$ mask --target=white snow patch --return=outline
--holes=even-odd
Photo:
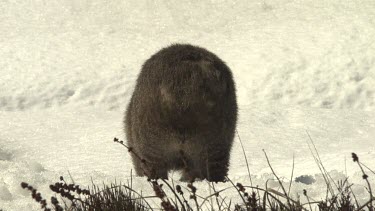
[[[293,182],[291,194],[296,196],[306,189],[312,198],[322,199],[326,185],[308,147],[309,138],[307,132],[311,135],[325,167],[335,181],[348,175],[358,199],[362,201],[368,197],[361,172],[350,156],[355,151],[362,162],[374,170],[375,143],[375,1],[367,0],[359,2],[306,0],[297,2],[288,0],[251,2],[243,0],[208,2],[196,2],[184,0],[177,3],[166,1],[103,1],[72,0],[26,1],[0,1],[0,209],[11,210],[23,210],[38,209],[39,205],[32,200],[29,192],[22,189],[19,183],[27,182],[49,198],[52,194],[48,187],[62,175],[69,181],[69,171],[76,183],[84,186],[91,184],[91,177],[96,184],[108,183],[115,180],[125,182],[129,179],[132,166],[127,150],[112,141],[115,136],[124,139],[122,122],[125,108],[129,100],[138,74],[143,62],[159,49],[175,42],[191,43],[202,46],[215,53],[231,67],[236,83],[240,114],[237,130],[244,145],[254,185],[264,186],[268,179],[273,179],[262,150],[266,151],[275,170],[288,187],[294,155],[295,159],[294,177],[310,175],[317,181],[311,185]],[[232,151],[229,176],[233,181],[249,184],[247,168],[237,136]],[[134,178],[134,188],[150,195],[152,191],[144,178]],[[205,181],[196,183],[200,195],[207,195],[210,189]],[[278,182],[270,180],[268,186],[278,189]],[[368,172],[371,184],[375,184],[374,175]],[[234,190],[228,190],[228,196],[238,196]],[[172,178],[179,179],[179,173],[172,173]],[[227,184],[218,184],[218,189],[231,185]],[[153,205],[158,206],[160,202],[155,200]]]

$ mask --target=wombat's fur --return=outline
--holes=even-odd
[[[190,45],[176,44],[159,51],[144,63],[136,84],[135,89],[126,112],[125,123],[125,130],[128,144],[136,155],[132,154],[133,162],[137,175],[145,175],[151,178],[167,178],[169,170],[176,169],[182,170],[181,180],[207,179],[211,181],[224,181],[228,171],[230,152],[234,136],[237,118],[237,106],[234,81],[230,70],[224,62],[212,53],[202,48]],[[144,159],[143,163],[137,156]]]

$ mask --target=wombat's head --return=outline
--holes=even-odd
[[[228,83],[223,72],[218,68],[221,68],[212,61],[203,59],[198,61],[182,60],[178,66],[174,67],[176,70],[170,73],[173,79],[174,80],[163,80],[160,86],[159,90],[161,98],[161,101],[166,108],[173,110],[178,113],[196,109],[201,110],[211,110],[224,98],[229,88]]]

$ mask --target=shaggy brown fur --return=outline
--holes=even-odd
[[[127,109],[124,122],[128,144],[139,156],[145,160],[147,164],[143,163],[133,155],[133,164],[138,175],[145,175],[151,178],[167,178],[169,170],[175,169],[182,170],[182,180],[207,179],[211,181],[224,181],[228,171],[230,152],[234,136],[237,118],[237,106],[234,81],[230,70],[224,62],[214,54],[202,48],[184,44],[175,44],[159,51],[146,61],[137,80],[135,89]]]

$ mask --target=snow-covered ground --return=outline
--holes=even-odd
[[[0,1],[0,210],[31,210],[39,207],[19,185],[22,181],[27,182],[40,190],[46,198],[50,197],[49,184],[56,182],[61,174],[69,181],[69,171],[76,183],[84,185],[91,184],[91,177],[97,184],[118,180],[125,182],[129,179],[132,166],[126,149],[112,141],[114,136],[124,139],[122,118],[142,63],[160,48],[176,42],[189,43],[204,47],[217,54],[231,67],[236,81],[240,115],[237,129],[245,148],[254,184],[262,186],[272,177],[262,150],[265,149],[275,170],[287,183],[291,174],[294,154],[295,160],[294,177],[306,174],[314,175],[318,181],[312,185],[293,183],[292,195],[302,195],[303,188],[315,199],[323,198],[326,187],[308,147],[308,132],[313,139],[325,167],[335,180],[349,176],[358,197],[362,201],[368,197],[358,166],[350,158],[350,152],[356,152],[362,162],[375,170],[375,0],[356,1],[270,0],[248,1],[244,0],[224,1],[167,1],[137,0],[131,1],[115,0],[111,1],[89,0],[16,0],[12,1]],[[234,181],[249,184],[246,163],[237,137],[232,152],[229,175]],[[135,187],[152,196],[152,190],[144,178],[136,178]],[[197,182],[198,192],[203,196],[208,194],[207,182]],[[369,173],[371,183],[375,185],[375,175]],[[270,181],[268,186],[277,189],[277,184]],[[230,185],[220,183],[219,187],[225,187]],[[178,179],[178,173],[174,173],[173,178]],[[227,192],[235,196],[236,192]]]

